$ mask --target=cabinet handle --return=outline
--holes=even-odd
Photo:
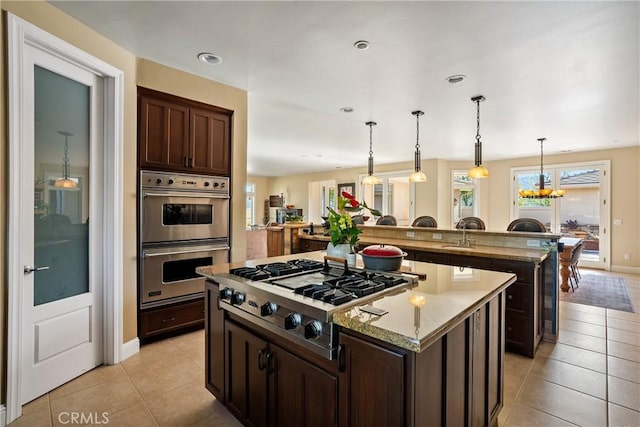
[[[265,365],[262,362],[262,358],[264,354],[264,350],[259,350],[257,356],[257,366],[258,370],[263,370],[265,369]]]
[[[217,306],[217,310],[219,311],[221,310],[220,301],[220,297],[218,294],[216,301]]]
[[[266,356],[266,361],[267,373],[269,374],[273,373],[274,369],[273,364],[273,353],[268,352]]]
[[[344,345],[340,344],[338,347],[337,351],[338,369],[339,372],[345,372],[345,364]]]
[[[512,295],[508,295],[508,299],[511,300],[512,300],[513,296]]]
[[[164,323],[175,321],[175,317],[172,317],[164,319],[161,321]]]
[[[188,163],[187,165],[188,167],[193,168],[193,158],[191,157],[188,158]]]
[[[188,157],[186,156],[184,156],[184,165],[185,167],[189,167],[188,161]]]

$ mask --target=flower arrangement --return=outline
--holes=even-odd
[[[367,206],[365,202],[359,203],[354,196],[346,192],[342,192],[338,197],[338,211],[328,207],[329,213],[328,219],[331,233],[331,243],[335,246],[342,244],[349,244],[352,253],[354,248],[358,241],[358,236],[363,232],[353,221],[352,217],[350,213],[360,213],[364,209],[368,209],[373,216],[381,216],[380,212]]]

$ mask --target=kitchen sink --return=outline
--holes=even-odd
[[[476,248],[470,247],[462,247],[455,245],[443,245],[439,247],[445,249],[464,250],[473,250]]]

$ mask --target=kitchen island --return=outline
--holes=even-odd
[[[229,297],[236,293],[219,284],[232,267],[253,266],[275,261],[288,261],[301,257],[293,255],[224,265],[198,268],[198,272],[206,277],[206,387],[245,425],[313,425],[368,426],[495,425],[503,400],[503,380],[505,289],[517,279],[513,274],[409,261],[404,261],[403,268],[413,279],[404,285],[364,297],[361,303],[350,303],[331,311],[330,322],[338,330],[333,351],[326,356],[310,350],[259,320],[268,312],[258,303],[255,317],[238,315],[230,303],[221,304],[221,297],[251,307],[252,297]],[[324,252],[304,253],[304,259],[323,260]],[[282,289],[276,293],[286,296]]]

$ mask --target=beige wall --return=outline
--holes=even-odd
[[[8,11],[123,71],[124,75],[124,105],[123,221],[123,338],[125,342],[135,338],[137,334],[136,212],[137,119],[136,84],[234,110],[233,122],[232,173],[232,199],[234,208],[238,203],[243,209],[234,209],[232,221],[232,259],[244,259],[245,250],[244,227],[244,185],[246,178],[246,135],[247,97],[246,92],[143,60],[138,61],[134,55],[105,38],[49,4],[41,1],[25,2],[1,1],[2,11]],[[6,202],[7,198],[6,177],[7,130],[5,114],[0,114],[0,161],[5,172],[0,175],[0,239],[6,242]],[[0,401],[4,402],[6,342],[6,258],[5,245],[0,246],[0,275],[4,283],[0,299],[0,325],[3,332],[0,355],[0,375],[2,379],[2,393]],[[2,101],[0,113],[4,111],[7,102],[6,93],[6,57],[4,57],[0,73],[2,80]],[[0,41],[6,55],[5,31],[0,31]]]
[[[553,155],[545,155],[545,165],[562,164],[578,162],[611,160],[611,192],[610,196],[612,225],[610,230],[611,240],[611,269],[640,268],[640,197],[640,146],[624,148]],[[539,156],[484,163],[490,172],[490,178],[478,181],[476,187],[479,195],[478,216],[484,220],[489,230],[504,231],[511,220],[510,197],[510,169],[514,167],[539,166]],[[416,216],[430,215],[436,218],[440,227],[445,228],[451,227],[451,171],[456,169],[465,170],[471,166],[470,162],[456,162],[437,159],[422,160],[422,168],[428,179],[427,183],[416,183]],[[338,182],[356,182],[359,173],[367,173],[363,162],[363,167],[337,171],[273,178],[269,179],[270,194],[289,193],[288,203],[304,206],[308,197],[307,182],[334,179]],[[397,170],[411,170],[412,162],[388,165],[376,165],[375,172],[384,172]],[[613,218],[623,218],[623,225],[613,225]],[[624,253],[630,253],[630,260],[624,260]]]

